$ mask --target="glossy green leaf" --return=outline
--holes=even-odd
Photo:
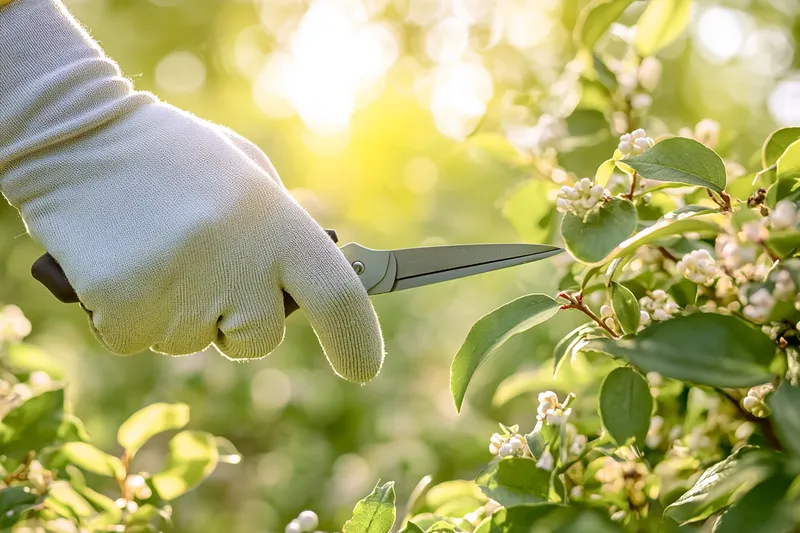
[[[563,337],[557,344],[554,350],[554,369],[553,373],[554,379],[557,374],[560,367],[566,355],[571,353],[576,343],[580,342],[583,336],[594,329],[594,322],[588,322],[576,328]]]
[[[800,139],[800,127],[788,127],[786,128],[781,128],[771,133],[765,141],[762,147],[762,167],[765,169],[775,164],[789,146]]]
[[[424,530],[414,522],[409,520],[406,523],[402,530],[400,530],[400,533],[424,533]]]
[[[610,354],[628,361],[644,372],[656,371],[664,376],[685,381],[712,386],[732,388],[749,387],[769,381],[772,375],[770,365],[775,353],[775,346],[766,335],[756,328],[733,316],[707,313],[696,313],[691,315],[681,316],[662,322],[655,323],[633,338],[613,339],[595,339],[589,343],[588,348]]]
[[[204,432],[192,431],[183,431],[174,436],[170,442],[166,467],[163,471],[152,476],[152,484],[161,498],[168,501],[172,500],[191,490],[212,473],[218,462],[218,455],[217,444],[213,435]]]
[[[50,500],[56,500],[68,509],[73,516],[82,517],[88,517],[95,514],[95,509],[91,504],[66,481],[56,481],[50,487],[48,491],[48,496]]]
[[[122,424],[118,430],[117,439],[120,445],[125,449],[127,454],[131,457],[151,438],[155,435],[165,431],[181,429],[189,422],[190,411],[188,405],[181,403],[176,404],[154,403],[135,413]]]
[[[35,451],[54,443],[58,436],[63,419],[64,399],[64,391],[59,389],[42,393],[29,399],[6,414],[0,421],[0,449],[4,455],[11,457],[19,457],[30,451]]]
[[[609,254],[621,243],[627,239],[636,228],[637,218],[636,208],[630,201],[614,197],[609,203],[594,211],[584,218],[578,217],[572,214],[566,214],[562,220],[561,227],[561,232],[566,244],[567,250],[577,259],[586,263],[594,263],[602,261]]]
[[[634,45],[639,55],[644,56],[654,55],[677,39],[690,21],[692,0],[651,0],[638,22],[636,36]]]
[[[591,49],[597,41],[623,13],[634,0],[592,0],[589,4],[585,6],[579,15],[575,28],[574,36],[576,43],[586,48]]]
[[[547,424],[544,421],[538,420],[534,428],[530,433],[525,435],[526,442],[529,449],[535,458],[539,458],[552,441],[559,436],[559,427]]]
[[[357,503],[352,516],[343,526],[342,533],[387,533],[391,530],[395,520],[395,494],[393,482],[388,482],[382,485],[376,485],[371,494]]]
[[[796,141],[788,146],[777,162],[776,166],[778,182],[789,180],[788,183],[791,183],[790,192],[795,192],[798,187],[797,183],[800,178],[800,141]],[[777,198],[779,201],[781,198]]]
[[[62,454],[73,464],[86,471],[105,476],[121,479],[125,476],[125,468],[121,460],[102,451],[90,444],[82,442],[72,442],[64,445],[61,449]]]
[[[788,533],[793,530],[793,520],[787,508],[787,504],[796,506],[796,502],[786,502],[784,498],[794,479],[783,472],[779,472],[754,487],[724,513],[720,520],[714,528],[714,533]]]
[[[639,446],[643,446],[649,427],[653,401],[647,380],[640,374],[631,368],[617,368],[606,377],[601,385],[599,403],[601,419],[605,428],[618,445],[623,445],[633,437]]]
[[[459,529],[452,523],[445,520],[439,520],[430,526],[426,531],[426,533],[457,533],[464,530]]]
[[[595,175],[595,183],[602,185],[606,187],[613,173],[616,168],[616,162],[612,159],[608,159],[599,166]]]
[[[553,503],[515,505],[498,509],[482,523],[475,533],[529,533],[533,530],[537,532],[536,525],[542,518],[548,518],[555,512],[569,513],[570,509],[565,506]],[[551,524],[549,519],[547,525]]]
[[[631,291],[623,285],[616,282],[611,282],[611,303],[615,314],[625,334],[635,333],[638,328],[641,319],[639,302]]]
[[[456,355],[451,366],[450,388],[457,410],[460,410],[468,385],[474,373],[492,353],[496,349],[511,337],[545,321],[555,315],[561,304],[548,296],[541,294],[533,294],[519,298],[492,311],[474,324],[462,346]]]
[[[726,173],[723,161],[716,153],[695,140],[678,137],[674,137],[661,141],[640,155],[624,160],[624,163],[631,167],[643,178],[664,182],[678,183],[706,187],[717,192],[722,192],[726,184]]]
[[[785,258],[795,253],[800,246],[800,232],[793,230],[778,230],[776,231],[771,231],[766,239],[765,243],[769,249],[780,257]]]
[[[800,387],[784,382],[775,392],[767,397],[767,404],[772,412],[772,418],[776,432],[784,448],[800,458]]]
[[[618,257],[628,256],[634,253],[639,247],[657,242],[665,238],[690,232],[712,235],[718,234],[721,230],[719,226],[711,222],[695,218],[676,220],[661,220],[644,230],[640,231],[630,238],[619,244],[606,258],[592,265],[601,265]]]
[[[453,480],[441,483],[431,487],[426,495],[425,500],[426,506],[432,509],[438,514],[443,514],[435,511],[454,500],[468,501],[472,507],[467,512],[471,511],[488,501],[474,481],[468,480]]]
[[[15,486],[0,489],[0,528],[10,531],[11,526],[15,524],[23,517],[25,512],[38,504],[38,497],[29,488],[20,486]]]
[[[685,493],[665,510],[665,516],[683,524],[703,520],[723,509],[732,503],[737,495],[748,490],[771,474],[776,466],[770,452],[747,446],[738,450],[722,461],[708,468],[689,491]]]
[[[535,459],[516,457],[508,457],[493,463],[476,478],[476,482],[486,496],[505,506],[533,503],[540,503],[548,501],[550,472],[537,467]]]

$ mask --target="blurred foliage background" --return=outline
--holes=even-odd
[[[530,177],[541,170],[526,164],[517,149],[531,154],[545,149],[550,117],[563,117],[590,92],[570,66],[577,52],[571,35],[584,0],[69,0],[65,2],[140,89],[153,91],[164,100],[233,129],[254,141],[270,156],[286,184],[324,227],[337,229],[341,240],[382,248],[452,243],[548,240],[552,223],[536,213],[545,191],[531,185]],[[60,304],[29,276],[29,266],[43,251],[27,237],[16,210],[0,206],[0,302],[18,304],[34,323],[33,341],[64,366],[72,403],[100,447],[113,451],[116,428],[131,413],[153,401],[186,402],[192,406],[192,427],[229,438],[245,456],[240,466],[223,465],[206,484],[175,503],[176,532],[278,532],[303,509],[314,509],[322,519],[321,530],[336,531],[378,478],[396,480],[400,503],[426,473],[438,480],[473,477],[488,458],[486,443],[497,421],[532,426],[536,416],[534,397],[524,395],[505,403],[491,400],[496,384],[521,369],[551,388],[549,362],[554,342],[579,321],[568,316],[509,341],[473,382],[463,413],[457,417],[448,389],[449,363],[473,322],[505,301],[533,291],[553,293],[560,275],[558,259],[374,299],[386,336],[387,361],[378,379],[361,388],[333,376],[302,313],[290,317],[285,343],[268,358],[247,364],[230,363],[212,350],[179,359],[148,353],[122,359],[108,354],[92,339],[81,309]],[[653,98],[652,114],[673,132],[707,117],[721,122],[727,151],[748,167],[760,168],[752,156],[774,126],[800,124],[800,3],[796,0],[703,0],[695,2],[688,31],[662,54],[663,75]],[[592,144],[559,154],[561,166],[579,175],[589,173],[614,150],[614,130],[603,121]],[[160,466],[162,441],[140,452],[141,466],[155,470]],[[567,122],[567,129],[586,127],[585,122]],[[631,19],[647,2],[633,4]],[[611,33],[625,34],[620,24]]]

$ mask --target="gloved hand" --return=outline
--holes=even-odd
[[[45,247],[60,264],[88,313],[97,335],[110,350],[125,354],[149,348],[168,354],[184,354],[202,350],[211,343],[231,359],[264,357],[281,342],[284,332],[283,288],[305,311],[335,371],[346,379],[362,382],[374,377],[382,365],[383,343],[376,314],[355,272],[325,232],[290,196],[267,157],[252,144],[232,132],[158,101],[152,94],[135,92],[116,66],[70,16],[59,0],[17,0],[0,9],[0,187],[10,202],[20,210],[31,236]]]

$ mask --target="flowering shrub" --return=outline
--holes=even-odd
[[[20,309],[14,306],[7,306],[0,311],[0,531],[19,533],[39,533],[152,532],[159,531],[170,522],[171,512],[170,502],[201,483],[221,463],[238,463],[240,458],[232,444],[226,440],[201,431],[185,430],[177,432],[170,441],[165,467],[158,473],[139,472],[136,468],[135,454],[154,436],[163,432],[180,430],[189,423],[189,407],[184,404],[153,404],[135,413],[119,428],[117,439],[122,452],[118,457],[94,447],[81,421],[71,413],[65,398],[64,384],[53,378],[58,371],[50,367],[49,373],[37,368],[36,348],[20,343],[32,328]],[[98,490],[98,484],[104,487],[115,486],[114,490]]]

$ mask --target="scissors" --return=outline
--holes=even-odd
[[[562,248],[541,244],[480,244],[435,246],[390,250],[377,250],[368,248],[356,243],[347,243],[340,248],[370,295],[381,294],[428,285],[542,260],[563,252]],[[79,299],[60,266],[50,254],[45,254],[33,263],[31,270],[33,277],[44,285],[56,298],[65,303],[78,303]],[[284,307],[286,317],[300,308],[289,294],[284,292]],[[336,244],[339,239],[334,230],[325,230]]]

